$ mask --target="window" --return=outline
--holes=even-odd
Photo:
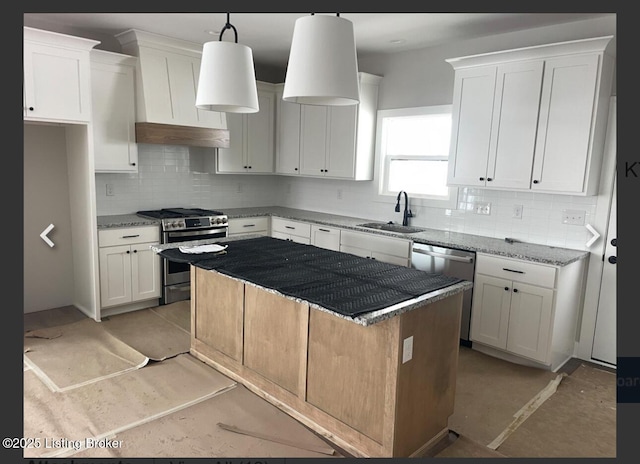
[[[446,187],[451,129],[451,105],[382,110],[378,111],[377,147],[381,164],[380,188],[378,192],[382,195],[395,195],[403,189],[412,197],[422,199],[422,205],[447,208],[455,208],[457,200],[457,189]]]

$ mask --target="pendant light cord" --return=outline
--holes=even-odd
[[[230,23],[230,13],[227,13],[227,20],[225,25],[221,31],[219,37],[219,41],[222,41],[222,39],[224,32],[228,29],[233,29],[235,37],[235,43],[238,43],[238,36],[236,28]]]

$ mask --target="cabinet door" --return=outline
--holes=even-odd
[[[238,113],[229,113],[227,116],[227,123],[229,132],[230,142],[229,148],[221,148],[217,149],[217,171],[224,173],[232,173],[245,172],[247,164],[245,153],[244,118],[245,115]]]
[[[277,94],[277,139],[276,162],[276,172],[280,174],[300,174],[300,136],[301,106],[300,104],[283,101],[281,94]]]
[[[489,152],[497,70],[497,66],[490,66],[459,70],[455,72],[452,117],[452,132],[448,178],[448,185],[484,186],[485,182]]]
[[[247,128],[246,133],[246,149],[247,163],[249,167],[247,172],[254,173],[274,173],[274,125],[275,109],[274,105],[275,95],[271,92],[258,92],[259,112],[247,114],[246,119]]]
[[[590,153],[590,142],[597,80],[599,56],[595,55],[580,55],[569,57],[562,57],[546,60],[545,66],[533,172],[533,182],[531,188],[537,190],[582,193],[585,188],[585,175]]]
[[[131,287],[132,301],[137,301],[155,298],[159,298],[161,294],[160,259],[162,258],[149,247],[158,243],[142,243],[131,246]]]
[[[24,69],[24,85],[25,119],[48,120],[57,120],[87,122],[91,120],[91,106],[90,69],[88,52],[47,46],[42,44],[25,41],[23,49]]]
[[[366,258],[370,258],[371,254],[370,250],[365,249],[352,246],[348,245],[341,244],[340,247],[340,252],[342,252]]]
[[[511,281],[483,275],[476,275],[474,283],[470,338],[475,341],[502,349],[507,348],[507,337],[509,326],[509,313],[511,301]]]
[[[101,307],[103,308],[130,302],[132,294],[131,279],[131,254],[129,245],[122,246],[104,247],[99,249],[100,287],[100,291]]]
[[[311,244],[318,247],[336,251],[340,251],[340,229],[324,226],[312,225],[311,230]]]
[[[137,146],[135,142],[135,117],[134,70],[133,66],[91,62],[92,107],[95,167],[96,172],[137,172]]]
[[[324,171],[326,164],[327,141],[328,113],[327,107],[323,106],[302,105],[301,112],[300,169],[301,174],[316,176],[324,176]]]
[[[325,175],[329,177],[354,178],[355,174],[356,138],[358,105],[329,108],[329,125],[327,147],[327,161],[325,167]]]
[[[543,362],[547,362],[549,343],[554,291],[550,289],[514,282],[512,293],[508,336],[506,348],[510,352]]]
[[[530,62],[506,64],[498,66],[496,87],[487,174],[487,187],[496,187],[529,189],[531,179],[542,79],[543,61],[534,61]]]

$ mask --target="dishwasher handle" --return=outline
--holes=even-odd
[[[472,263],[474,258],[470,257],[463,257],[452,255],[441,253],[429,251],[416,248],[411,248],[414,253],[422,254],[434,257],[446,259],[453,261],[468,263]]]

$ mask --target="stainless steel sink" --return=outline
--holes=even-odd
[[[359,224],[356,226],[362,227],[380,230],[401,233],[415,233],[424,231],[427,229],[411,226],[405,226],[400,224],[390,223],[383,223],[374,222],[370,223]]]

